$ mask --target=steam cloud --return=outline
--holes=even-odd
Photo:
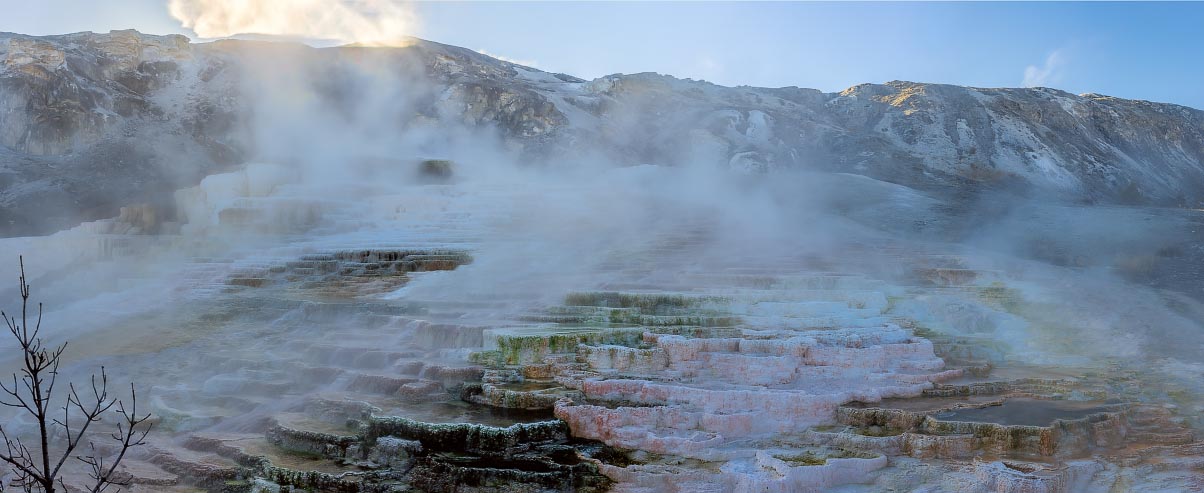
[[[243,34],[257,34],[318,39],[375,46],[405,46],[418,20],[408,4],[395,0],[170,0],[168,6],[171,15],[202,38],[220,38]]]
[[[1025,69],[1022,83],[1024,87],[1033,87],[1046,86],[1059,83],[1062,79],[1061,74],[1063,68],[1066,62],[1065,56],[1061,50],[1055,50],[1048,55],[1042,66],[1029,65]]]

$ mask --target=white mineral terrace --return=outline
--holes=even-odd
[[[117,382],[134,381],[158,422],[151,443],[124,463],[137,491],[359,491],[448,490],[440,478],[456,477],[472,486],[457,491],[788,492],[812,491],[1047,492],[1100,491],[1201,491],[1204,449],[1190,426],[1200,403],[1167,399],[1166,395],[1200,395],[1178,362],[1139,373],[1122,349],[1095,343],[1125,336],[1104,330],[1081,338],[1025,318],[1061,308],[1030,303],[1023,293],[1033,285],[1090,285],[1090,281],[1006,259],[980,258],[937,244],[907,244],[867,234],[852,239],[769,248],[755,240],[714,242],[716,225],[704,210],[672,224],[641,220],[640,209],[658,200],[616,205],[612,191],[641,182],[648,170],[617,171],[606,190],[505,180],[465,188],[452,184],[397,187],[368,183],[299,184],[279,166],[255,165],[178,193],[179,234],[138,236],[139,211],[48,237],[0,240],[4,253],[24,253],[52,340],[71,338],[67,376],[76,380],[103,363]],[[990,412],[997,406],[1008,416],[1031,424],[1012,424]]]

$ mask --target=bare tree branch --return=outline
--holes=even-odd
[[[131,384],[131,404],[128,412],[123,401],[109,395],[107,372],[104,367],[90,378],[91,395],[82,395],[74,384],[69,382],[61,419],[50,416],[62,356],[67,346],[66,342],[53,348],[45,346],[40,336],[43,308],[39,302],[36,318],[30,331],[29,312],[30,287],[26,281],[23,261],[21,257],[19,287],[22,303],[20,319],[0,310],[0,314],[23,354],[23,367],[13,374],[11,386],[0,379],[0,405],[23,410],[37,425],[39,446],[32,451],[18,436],[12,435],[14,425],[0,425],[0,437],[4,442],[4,451],[0,453],[0,465],[7,465],[17,478],[11,484],[27,492],[53,493],[68,490],[61,472],[68,459],[73,457],[91,467],[93,484],[89,492],[99,493],[114,485],[123,486],[129,484],[118,477],[117,468],[130,449],[145,444],[145,439],[151,428],[150,414],[138,415],[136,388]],[[104,414],[113,409],[120,416],[116,431],[109,436],[119,444],[111,458],[99,452],[88,438],[92,424],[102,420]],[[73,455],[79,445],[89,443],[90,454],[85,456]],[[62,436],[60,443],[52,443],[52,436]],[[54,426],[62,429],[62,435],[54,434]]]

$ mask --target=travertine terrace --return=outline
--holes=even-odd
[[[42,288],[81,286],[75,275],[113,276],[105,307],[78,301],[51,312],[51,320],[80,324],[78,369],[102,363],[145,388],[158,424],[150,444],[124,463],[135,492],[411,491],[781,491],[935,491],[1050,492],[1126,490],[1188,491],[1203,488],[1204,450],[1193,429],[1200,409],[1177,381],[1118,357],[1078,360],[1058,352],[1073,336],[1017,323],[1034,312],[1018,286],[1041,274],[1011,263],[986,266],[934,245],[883,240],[842,242],[840,251],[707,250],[708,227],[698,223],[651,231],[602,258],[572,260],[592,266],[578,271],[550,258],[494,256],[510,236],[530,234],[501,219],[528,196],[513,182],[459,194],[455,185],[433,184],[387,189],[356,184],[355,191],[372,209],[309,193],[276,166],[256,165],[177,193],[182,223],[162,225],[153,212],[137,210],[43,239],[13,239],[32,250],[30,263],[59,261],[42,272]],[[155,334],[153,342],[102,337],[117,328],[129,334]],[[154,271],[125,268],[131,258],[154,260]],[[522,278],[472,276],[498,271],[523,270]],[[175,232],[152,236],[135,234],[151,226]],[[135,295],[154,301],[116,310]],[[589,191],[566,188],[556,193],[588,198]],[[519,267],[516,262],[554,265],[553,269]],[[845,259],[878,259],[874,266]]]

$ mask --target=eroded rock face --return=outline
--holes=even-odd
[[[1087,94],[1078,96],[1051,89],[985,89],[896,81],[883,84],[862,84],[833,95],[805,89],[728,88],[652,74],[607,77],[586,85],[588,96],[570,101],[610,122],[610,132],[632,140],[619,147],[651,162],[704,158],[723,163],[736,170],[757,172],[775,169],[807,167],[855,173],[927,189],[978,184],[992,188],[1033,185],[1072,195],[1115,201],[1175,200],[1194,196],[1189,187],[1176,184],[1180,179],[1199,184],[1204,142],[1199,138],[1204,113],[1189,108]],[[1147,172],[1175,179],[1144,178]],[[621,134],[619,125],[627,125],[631,131]]]
[[[0,92],[5,96],[0,101],[0,144],[16,151],[39,156],[63,155],[92,144],[122,124],[125,119],[148,117],[160,110],[148,100],[153,93],[180,80],[180,65],[193,57],[188,39],[182,36],[148,36],[132,31],[115,31],[107,35],[84,33],[40,38],[8,34],[3,37],[3,76],[0,80]]]
[[[190,133],[189,127],[223,116],[204,112],[205,104],[196,98],[195,69],[199,64],[192,46],[184,36],[152,36],[130,31],[115,31],[108,34],[81,33],[46,37],[0,34],[0,172],[5,208],[0,224],[6,235],[49,233],[80,222],[116,216],[120,207],[143,203],[168,207],[171,192],[242,158],[226,141],[228,135]],[[222,91],[214,89],[209,98],[222,98]]]
[[[1190,108],[1089,94],[1075,95],[1051,89],[985,89],[905,82],[858,85],[836,94],[797,88],[732,88],[653,74],[614,75],[590,81],[516,65],[461,48],[418,40],[409,47],[386,50],[351,47],[320,49],[284,44],[234,41],[194,44],[179,36],[152,36],[130,31],[40,37],[0,34],[0,184],[5,185],[0,202],[43,204],[41,221],[6,208],[0,228],[7,235],[49,232],[84,221],[114,216],[118,207],[140,202],[171,203],[168,193],[263,150],[254,137],[256,94],[284,83],[260,67],[288,59],[299,77],[315,80],[314,93],[335,108],[354,108],[365,84],[382,75],[407,92],[386,99],[400,102],[397,132],[428,124],[496,130],[507,146],[532,160],[599,155],[619,163],[702,164],[749,174],[802,168],[853,173],[940,193],[1040,188],[1061,197],[1124,203],[1197,204],[1204,184],[1204,113]]]

